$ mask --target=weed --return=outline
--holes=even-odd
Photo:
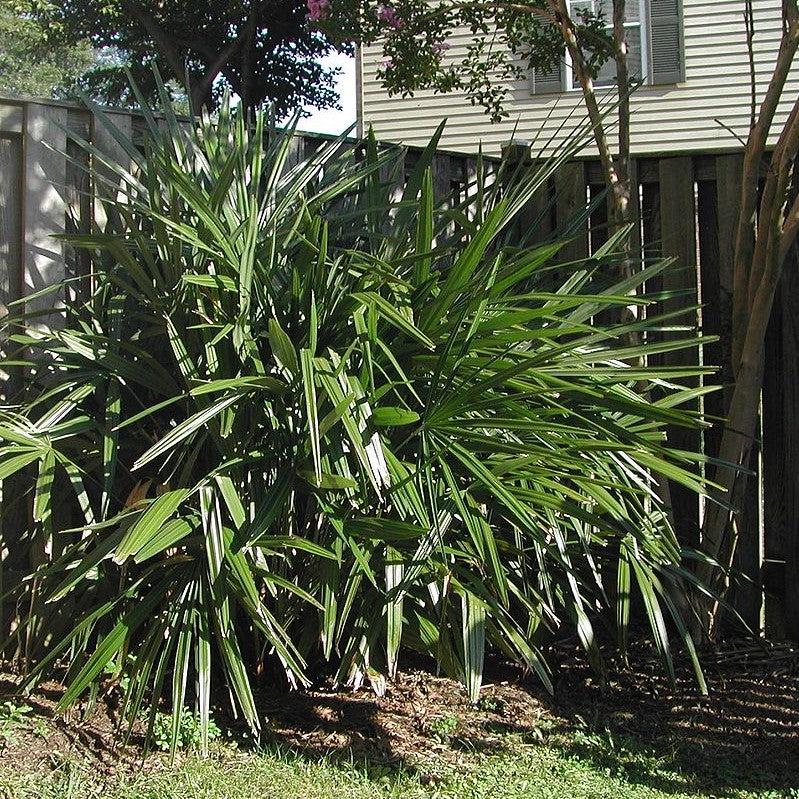
[[[497,714],[504,714],[506,709],[506,703],[501,699],[497,697],[487,696],[482,696],[476,706],[478,710],[485,712],[489,712]]]
[[[33,708],[28,705],[19,705],[9,699],[0,703],[0,747],[4,748],[7,745],[15,743],[18,737],[19,732],[26,722],[28,714],[32,712]]]
[[[434,719],[430,723],[429,727],[432,737],[442,743],[448,743],[451,739],[458,727],[459,723],[458,717],[452,714],[448,714]]]
[[[201,746],[202,735],[199,715],[185,711],[182,715],[178,732],[177,748],[186,751],[198,751]],[[172,715],[168,713],[158,712],[155,717],[153,729],[153,744],[162,751],[170,751],[172,736]],[[221,730],[213,719],[209,719],[208,732],[209,742],[218,739],[221,735]]]

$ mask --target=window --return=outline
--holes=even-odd
[[[645,37],[642,36],[642,23],[645,13],[643,0],[627,0],[625,11],[625,30],[628,53],[628,69],[631,80],[646,80],[646,73],[643,47]],[[608,33],[612,36],[613,26],[613,11],[612,0],[569,0],[570,15],[574,18],[587,11],[597,15],[602,10]],[[605,62],[600,68],[594,85],[598,87],[615,85],[616,76],[615,63],[612,59]],[[570,89],[579,89],[580,85],[572,69],[570,54],[566,51],[565,55],[566,67],[565,74],[571,77]]]
[[[625,26],[628,51],[628,65],[630,76],[647,84],[674,84],[684,80],[683,65],[682,0],[627,0]],[[550,94],[579,89],[568,52],[564,51],[563,60],[547,71],[531,72],[530,79],[532,94]],[[596,14],[601,7],[608,29],[612,31],[613,0],[568,0],[570,13],[574,16],[579,16],[580,11],[588,10]],[[615,84],[615,62],[611,59],[601,66],[594,86],[609,87]]]

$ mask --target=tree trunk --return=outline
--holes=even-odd
[[[627,218],[630,197],[629,170],[621,173],[611,151],[603,116],[598,103],[591,74],[578,41],[574,24],[569,15],[566,0],[547,0],[570,55],[575,73],[578,78],[591,125],[611,203],[611,217],[614,224]],[[619,136],[619,143],[625,147],[618,160],[625,164],[629,164],[629,86],[626,85],[627,101],[619,104],[626,109],[626,116],[621,114],[619,119],[620,127],[626,127],[626,131]],[[617,63],[622,62],[623,70],[626,76],[626,47],[622,25],[621,40],[616,40]],[[614,0],[614,5],[618,2],[623,19],[624,10],[624,0]]]

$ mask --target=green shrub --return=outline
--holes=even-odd
[[[405,168],[402,151],[379,152],[371,138],[362,151],[337,140],[294,164],[291,132],[271,128],[260,115],[251,128],[224,107],[218,120],[187,131],[168,110],[163,125],[152,119],[144,151],[110,127],[135,168],[126,170],[91,149],[97,186],[118,178],[124,191],[107,205],[108,230],[69,238],[93,258],[90,291],[70,307],[64,327],[30,334],[24,314],[6,318],[0,341],[31,355],[26,389],[0,416],[1,477],[31,473],[32,524],[19,546],[53,554],[20,587],[31,610],[21,629],[37,662],[28,682],[66,664],[65,709],[102,680],[124,678],[126,717],[171,698],[174,749],[184,702],[195,703],[206,748],[212,682],[226,685],[254,734],[261,726],[251,686],[254,675],[282,673],[288,685],[304,686],[312,670],[330,669],[340,684],[381,686],[394,675],[403,646],[433,655],[446,673],[462,678],[473,702],[478,699],[486,643],[535,672],[548,685],[548,668],[537,645],[546,631],[574,631],[599,667],[597,622],[613,626],[623,647],[635,594],[641,599],[666,666],[671,665],[664,613],[685,633],[676,603],[683,554],[655,489],[654,472],[701,492],[696,456],[668,446],[665,425],[698,426],[697,414],[679,409],[703,391],[689,387],[699,368],[642,365],[648,355],[698,346],[695,334],[653,336],[680,326],[631,293],[667,266],[654,262],[634,278],[615,283],[617,236],[584,263],[557,264],[563,241],[528,248],[520,239],[517,213],[574,148],[523,178],[507,165],[491,176],[481,163],[461,204],[434,197],[431,165],[437,135],[412,169],[400,198],[393,195]],[[647,310],[637,322],[609,322],[626,305]],[[54,635],[65,616],[69,633]]]

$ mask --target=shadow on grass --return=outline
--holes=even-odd
[[[786,796],[799,796],[799,651],[786,658],[775,660],[708,654],[704,662],[709,695],[703,696],[688,665],[679,663],[674,685],[653,660],[639,656],[630,667],[617,669],[604,687],[593,682],[587,664],[576,658],[564,664],[553,708],[576,729],[563,749],[566,754],[591,762],[599,769],[621,768],[628,782],[650,786],[664,792],[697,791],[726,796],[730,790],[772,790]],[[680,784],[670,786],[670,772],[680,775]]]

